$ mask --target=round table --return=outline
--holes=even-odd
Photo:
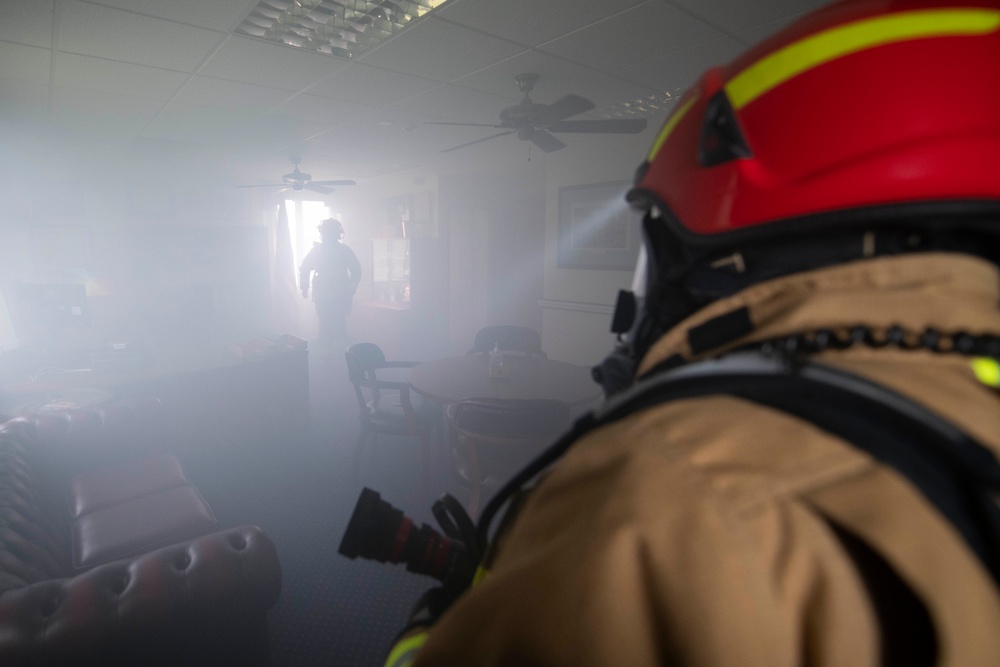
[[[592,380],[590,368],[544,358],[508,354],[504,356],[504,364],[509,369],[507,377],[491,377],[488,354],[470,354],[431,361],[412,368],[409,374],[409,383],[414,390],[426,398],[446,404],[469,398],[524,399],[558,399],[573,407],[597,401],[602,395],[601,387]]]

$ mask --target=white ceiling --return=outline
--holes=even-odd
[[[0,0],[0,141],[42,136],[102,147],[112,154],[212,161],[226,166],[228,178],[272,180],[289,169],[289,155],[302,155],[302,167],[318,179],[358,178],[410,168],[438,171],[470,170],[525,157],[531,145],[510,135],[444,154],[442,150],[498,132],[488,127],[425,125],[430,121],[497,123],[500,111],[522,99],[513,76],[528,71],[542,76],[530,97],[545,104],[571,93],[591,99],[601,109],[639,98],[685,88],[707,67],[727,60],[824,0],[453,0],[417,20],[399,34],[350,61],[233,33],[258,0]],[[561,134],[566,143],[593,141],[587,134]],[[649,134],[661,124],[663,113],[649,116]],[[532,160],[545,155],[532,146]]]

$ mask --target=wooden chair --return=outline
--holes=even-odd
[[[354,387],[359,407],[360,429],[354,452],[353,465],[356,479],[360,477],[361,458],[363,451],[370,441],[374,443],[377,435],[406,436],[419,438],[421,446],[421,483],[425,496],[428,488],[430,469],[430,435],[436,421],[433,411],[427,409],[405,381],[381,379],[378,371],[393,368],[408,368],[420,364],[414,361],[387,361],[382,350],[374,343],[359,343],[350,346],[345,353],[349,378]]]
[[[526,400],[469,398],[448,406],[446,412],[450,433],[449,439],[454,473],[458,480],[470,490],[468,509],[471,516],[476,517],[484,492],[494,491],[544,448],[550,444],[570,426],[571,414],[567,404],[557,400],[542,399]]]
[[[546,357],[541,347],[541,337],[538,331],[528,327],[513,325],[490,325],[482,328],[476,333],[472,347],[468,354],[483,353],[489,353],[496,345],[500,350],[518,352],[529,355]]]

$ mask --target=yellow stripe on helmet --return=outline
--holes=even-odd
[[[1000,28],[1000,11],[981,8],[957,8],[909,11],[860,21],[830,29],[795,42],[763,58],[740,72],[724,85],[724,89],[734,109],[738,110],[775,87],[815,67],[853,53],[889,43],[931,37],[987,34]],[[671,115],[661,130],[647,157],[647,161],[652,162],[673,130],[696,101],[697,96],[693,96]]]
[[[652,161],[668,137],[676,126],[697,100],[698,95],[693,95],[671,114],[662,128],[647,157],[647,161]]]
[[[1000,11],[980,8],[962,8],[909,11],[860,21],[827,30],[789,45],[763,58],[739,73],[724,86],[733,108],[738,110],[775,87],[815,67],[850,54],[889,43],[931,37],[985,34],[996,30],[1000,24]]]

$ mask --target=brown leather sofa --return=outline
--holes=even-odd
[[[261,529],[251,525],[219,530],[213,512],[176,459],[159,445],[161,411],[158,399],[126,399],[98,409],[72,409],[12,419],[0,425],[0,665],[268,665],[266,611],[277,601],[281,587],[281,570],[273,543]]]

